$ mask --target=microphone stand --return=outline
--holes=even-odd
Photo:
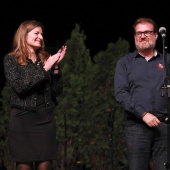
[[[166,118],[167,124],[167,162],[164,163],[164,164],[168,170],[170,170],[170,130],[169,132],[170,124],[170,71],[168,66],[167,55],[167,47],[165,45],[165,36],[162,36],[163,48],[163,60],[164,64],[165,72],[166,75],[164,75],[165,79],[164,80],[164,84],[162,88],[161,86],[162,90],[163,88],[162,97],[165,91],[165,95],[167,102],[167,120]]]

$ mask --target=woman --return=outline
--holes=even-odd
[[[7,81],[11,89],[11,93],[10,102],[11,110],[9,122],[9,143],[12,160],[16,163],[16,170],[31,170],[34,168],[40,170],[51,170],[52,162],[56,157],[56,126],[53,111],[57,104],[56,97],[61,93],[63,88],[61,71],[59,67],[60,61],[64,58],[67,47],[63,46],[55,55],[51,56],[45,49],[43,37],[43,25],[39,22],[35,20],[29,20],[21,23],[14,36],[12,51],[7,54],[4,59],[4,70]]]

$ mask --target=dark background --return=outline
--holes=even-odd
[[[166,41],[166,46],[169,47],[170,43],[170,38],[169,34],[170,28],[170,19],[169,15],[170,11],[169,4],[168,0],[160,0],[162,1],[150,0],[145,1],[131,0],[118,1],[112,0],[97,0],[99,1],[91,0],[44,0],[38,1],[34,0],[23,0],[18,1],[10,0],[2,0],[0,7],[0,75],[1,79],[0,84],[0,88],[2,88],[4,84],[5,80],[3,69],[3,59],[5,54],[10,51],[11,47],[12,39],[15,31],[18,27],[20,23],[28,19],[35,19],[40,21],[45,27],[44,37],[46,46],[51,47],[57,48],[62,46],[66,40],[70,38],[71,32],[75,27],[76,23],[80,24],[86,35],[87,36],[86,43],[87,48],[89,48],[92,56],[96,54],[101,50],[105,50],[109,42],[116,42],[118,39],[120,37],[130,42],[130,51],[134,50],[133,34],[133,30],[132,26],[135,20],[139,17],[149,17],[155,20],[158,26],[158,28],[162,26],[166,28],[167,32]],[[160,35],[157,42],[157,47],[160,52],[162,52],[162,39]]]

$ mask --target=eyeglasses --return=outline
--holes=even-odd
[[[135,36],[137,37],[141,37],[143,33],[146,37],[148,37],[154,33],[154,31],[146,31],[144,32],[135,32]]]

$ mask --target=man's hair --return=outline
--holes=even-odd
[[[141,17],[143,18],[138,18],[135,22],[133,26],[134,30],[135,33],[135,31],[136,25],[140,23],[149,23],[153,25],[154,29],[154,31],[153,29],[154,33],[158,33],[158,28],[154,20],[150,18],[149,18]]]

